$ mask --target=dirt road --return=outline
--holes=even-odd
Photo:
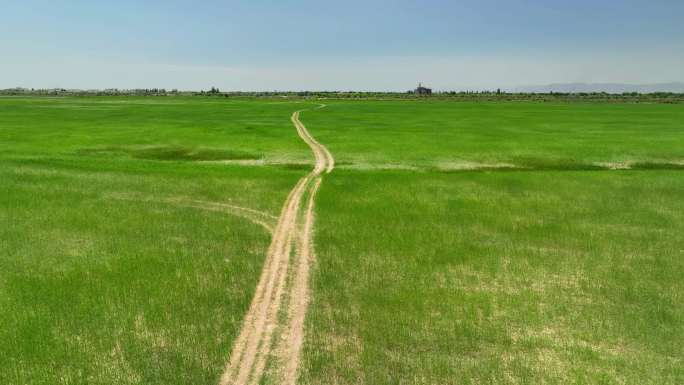
[[[310,147],[315,157],[314,169],[298,181],[286,200],[277,223],[254,298],[246,315],[239,335],[234,344],[230,359],[220,380],[220,385],[257,385],[266,373],[275,383],[294,385],[296,381],[304,334],[304,321],[310,298],[309,289],[310,268],[314,257],[312,239],[313,233],[315,196],[321,183],[323,174],[331,172],[334,167],[334,159],[329,151],[312,137],[299,119],[300,111],[295,111],[291,119],[299,135]],[[308,196],[306,208],[301,211],[302,201]]]

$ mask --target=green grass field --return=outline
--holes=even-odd
[[[270,239],[269,231],[215,204],[248,207],[275,216],[302,171],[291,167],[253,167],[197,162],[210,153],[209,160],[243,158],[308,161],[308,149],[292,134],[289,119],[293,105],[246,102],[214,103],[191,100],[160,102],[150,99],[2,99],[0,105],[0,267],[0,384],[214,384],[220,375],[252,295]]]
[[[684,107],[673,104],[604,104],[570,103],[558,104],[514,102],[506,103],[482,103],[442,101],[428,102],[404,101],[361,102],[331,103],[331,108],[306,113],[307,124],[316,128],[317,137],[335,153],[339,165],[345,168],[418,169],[456,170],[487,167],[493,168],[510,167],[560,169],[575,169],[600,168],[604,166],[628,164],[644,167],[651,163],[666,164],[684,161],[682,150],[682,123],[684,119]]]
[[[684,382],[684,234],[684,182],[680,168],[684,159],[684,108],[677,105],[485,103],[348,102],[303,115],[311,130],[336,156],[344,168],[329,176],[318,202],[318,269],[314,281],[314,303],[309,321],[304,383],[317,384],[675,384]],[[631,165],[636,170],[609,170],[612,163]]]
[[[316,256],[300,383],[313,384],[684,384],[684,215],[684,109],[683,105],[574,103],[409,101],[325,101],[327,108],[301,113],[310,132],[334,154],[339,168],[325,177],[317,199],[315,238]],[[272,99],[136,98],[2,98],[0,108],[0,384],[216,384],[250,302],[270,239],[269,231],[236,207],[254,210],[272,226],[287,195],[313,158],[288,119],[292,111],[317,105]]]

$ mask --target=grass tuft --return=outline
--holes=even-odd
[[[651,162],[639,162],[631,165],[631,169],[642,170],[684,170],[684,164],[678,163],[673,163]]]
[[[133,148],[109,146],[110,147],[87,149],[79,149],[76,154],[83,155],[106,155],[110,156],[123,155],[127,155],[137,159],[167,161],[211,161],[234,160],[255,160],[262,159],[263,155],[245,151],[204,148],[196,148],[180,146],[167,145],[169,146],[156,146],[140,148]]]

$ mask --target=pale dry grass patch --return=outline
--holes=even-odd
[[[465,160],[451,160],[447,161],[434,162],[434,167],[440,170],[446,171],[469,170],[492,169],[512,169],[521,168],[521,166],[505,162],[484,162]]]
[[[63,331],[62,327],[56,326],[52,331],[56,338],[66,343],[67,349],[88,357],[90,366],[85,370],[70,366],[55,367],[54,377],[59,378],[59,384],[70,385],[76,383],[107,383],[111,381],[124,385],[141,384],[144,375],[137,370],[126,355],[122,346],[122,342],[118,339],[109,350],[102,350],[96,337],[89,336],[85,334],[69,334]]]

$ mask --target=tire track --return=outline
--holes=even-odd
[[[304,325],[306,313],[310,300],[309,286],[310,278],[310,269],[314,259],[313,250],[313,239],[314,211],[315,197],[323,178],[317,177],[310,190],[303,229],[298,240],[298,252],[299,258],[296,267],[295,278],[292,284],[290,302],[288,309],[288,322],[279,344],[278,353],[283,358],[282,365],[282,384],[296,385],[299,364],[304,337]]]
[[[173,197],[160,199],[151,197],[129,196],[123,196],[113,195],[106,198],[111,199],[132,201],[161,203],[172,205],[179,207],[191,208],[208,211],[220,212],[240,217],[250,221],[261,226],[270,233],[273,234],[274,230],[274,226],[278,218],[268,213],[246,207],[239,206],[220,202],[194,200],[182,197]]]
[[[257,288],[252,302],[243,322],[241,330],[234,344],[230,359],[220,380],[220,385],[250,385],[260,383],[267,365],[272,363],[272,375],[277,379],[276,383],[295,384],[304,333],[304,321],[309,302],[309,272],[313,257],[313,225],[315,198],[324,173],[330,173],[334,167],[334,159],[328,149],[313,138],[299,119],[301,110],[293,113],[291,119],[300,137],[311,149],[315,158],[314,169],[298,181],[285,202],[276,226]],[[300,218],[300,208],[302,201],[308,193],[308,200],[304,218]],[[284,297],[288,298],[286,310],[282,308]]]

